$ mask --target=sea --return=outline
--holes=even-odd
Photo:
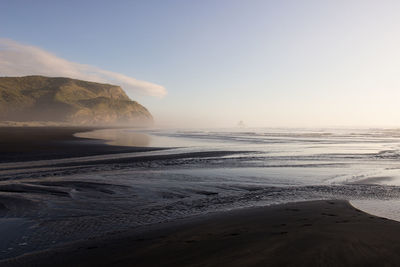
[[[348,199],[353,206],[368,213],[400,221],[400,129],[359,129],[247,128],[238,128],[222,129],[105,129],[76,133],[76,137],[92,140],[101,140],[111,146],[144,147],[153,149],[147,151],[25,162],[0,163],[0,200],[8,206],[7,215],[0,220],[0,233],[3,239],[0,245],[0,259],[54,246],[77,240],[97,237],[112,232],[130,230],[152,224],[162,223],[205,214],[249,207],[272,205],[292,202],[327,199]]]

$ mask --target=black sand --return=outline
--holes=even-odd
[[[180,220],[164,224],[148,226],[133,230],[111,234],[90,240],[71,243],[62,247],[27,254],[0,262],[0,266],[224,266],[398,266],[400,262],[400,223],[370,215],[357,210],[344,201],[314,201],[259,208],[239,210]],[[0,162],[26,161],[142,151],[149,151],[149,148],[120,147],[106,145],[101,141],[76,138],[73,134],[80,131],[88,131],[94,128],[50,127],[15,128],[0,128]],[[0,189],[5,192],[23,192],[50,193],[64,197],[65,191],[47,191],[37,185],[5,185]],[[7,207],[0,204],[0,215],[8,213]],[[14,203],[19,199],[3,198],[2,202],[9,201]],[[117,159],[123,163],[127,159]]]
[[[97,129],[88,127],[0,127],[0,163],[9,162],[57,159],[64,158],[91,156],[105,154],[137,152],[155,150],[155,148],[139,147],[127,147],[106,145],[104,141],[98,140],[78,138],[72,135],[75,133],[89,131]]]
[[[258,208],[245,209],[182,220],[161,225],[155,225],[131,232],[121,233],[89,241],[70,244],[65,247],[22,256],[1,263],[5,266],[397,266],[400,262],[400,223],[367,214],[354,208],[345,201],[313,201]]]

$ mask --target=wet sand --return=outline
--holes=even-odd
[[[354,208],[346,201],[321,201],[303,202],[265,207],[243,209],[184,219],[169,223],[144,227],[131,232],[118,233],[89,241],[73,243],[60,248],[21,256],[10,260],[1,262],[2,266],[397,266],[400,262],[400,223],[364,213]]]
[[[398,266],[400,262],[400,223],[381,218],[364,213],[354,208],[347,201],[312,201],[265,207],[237,210],[175,220],[173,222],[143,226],[127,231],[116,232],[112,225],[106,225],[110,233],[94,238],[67,244],[63,242],[45,251],[38,251],[38,247],[32,247],[22,252],[37,251],[17,257],[1,261],[0,266],[219,266],[223,265],[232,266]],[[108,146],[102,141],[77,138],[72,135],[77,132],[89,131],[94,128],[50,127],[41,127],[15,128],[0,128],[0,162],[8,162],[66,158],[118,153],[146,151],[154,148]],[[24,235],[23,231],[31,231],[31,221],[27,220],[29,211],[34,214],[48,206],[24,197],[31,195],[43,195],[66,199],[67,204],[71,202],[71,192],[89,192],[94,198],[93,207],[101,207],[101,200],[108,201],[102,194],[113,195],[119,190],[126,190],[123,186],[82,181],[70,181],[33,181],[22,183],[0,185],[0,192],[4,193],[0,200],[0,216],[5,216],[0,224],[0,235],[4,244],[12,242],[17,234]],[[80,167],[97,163],[108,164],[121,164],[135,162],[178,159],[196,156],[197,157],[222,156],[234,152],[220,151],[171,155],[149,156],[130,158],[119,158],[110,160],[81,162],[70,164],[50,165],[54,167],[73,167],[76,163]],[[76,220],[83,216],[79,212],[67,219]],[[88,228],[90,232],[92,225],[83,220]],[[52,169],[48,175],[54,176]],[[42,172],[40,177],[48,177]],[[113,214],[105,214],[103,219]],[[79,239],[86,238],[80,235]]]
[[[139,152],[157,149],[155,148],[139,147],[112,146],[105,144],[104,140],[95,140],[75,137],[74,133],[84,132],[99,129],[92,127],[0,127],[0,163],[9,162],[15,162],[39,160],[51,160],[56,159],[89,156],[118,153]]]

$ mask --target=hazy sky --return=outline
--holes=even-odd
[[[120,84],[126,89],[131,97],[143,104],[151,111],[160,125],[203,126],[235,126],[241,119],[249,126],[400,126],[400,1],[358,1],[344,0],[288,1],[218,0],[150,1],[81,1],[0,0],[0,39],[0,59],[0,77],[15,72],[37,71],[37,66],[51,75],[71,73],[78,77],[92,77]]]

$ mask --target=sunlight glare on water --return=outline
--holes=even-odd
[[[223,157],[222,159],[211,159],[198,162],[193,161],[189,166],[180,165],[163,170],[172,176],[177,175],[194,175],[202,177],[209,177],[220,182],[227,181],[248,185],[261,184],[265,186],[334,185],[365,185],[400,186],[400,136],[400,130],[380,129],[272,129],[260,128],[250,129],[235,128],[231,129],[213,129],[197,130],[189,129],[136,131],[132,129],[108,129],[76,134],[80,137],[106,140],[109,145],[157,147],[170,147],[181,148],[183,152],[192,151],[217,150],[246,151],[245,155],[241,154]],[[400,210],[395,209],[397,200],[381,201],[372,194],[365,194],[361,199],[353,200],[352,204],[368,212],[377,214],[378,209],[387,217],[399,219],[389,214],[400,214]]]

